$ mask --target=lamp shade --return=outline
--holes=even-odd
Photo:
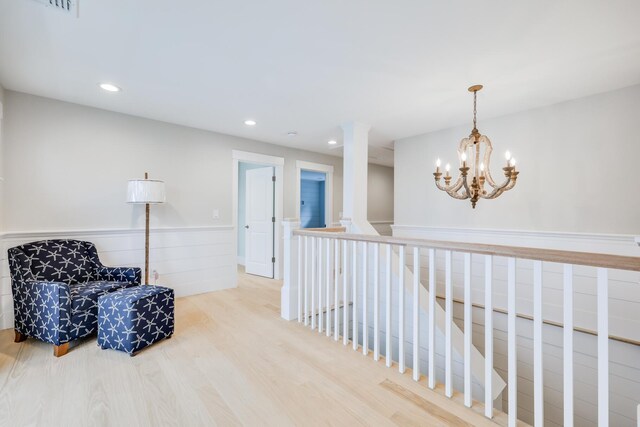
[[[127,196],[127,203],[142,204],[154,204],[163,203],[166,201],[165,194],[165,185],[163,181],[146,179],[142,180],[132,180],[128,181]]]

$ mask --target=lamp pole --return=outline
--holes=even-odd
[[[145,205],[145,277],[144,284],[147,285],[149,284],[149,238],[150,230],[149,226],[150,218],[150,206],[148,202]],[[144,176],[145,180],[148,179],[148,174],[146,171]]]
[[[145,224],[144,277],[144,281],[141,280],[142,285],[149,285],[149,257],[150,247],[149,243],[150,239],[150,205],[165,203],[166,199],[165,194],[164,182],[159,180],[150,180],[148,172],[144,172],[144,179],[129,180],[127,190],[127,203],[138,204],[145,204]]]

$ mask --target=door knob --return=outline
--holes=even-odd
[[[249,229],[249,225],[245,225],[245,229]]]

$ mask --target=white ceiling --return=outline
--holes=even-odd
[[[484,83],[478,120],[640,83],[640,0],[539,0],[535,1],[473,0],[324,0],[320,1],[276,0],[215,1],[211,0],[79,0],[79,17],[73,17],[32,0],[0,0],[0,83],[6,88],[101,108],[339,156],[341,149],[330,150],[327,139],[341,140],[340,124],[353,119],[371,124],[372,163],[392,164],[392,152],[387,149],[395,139],[470,122],[471,100],[466,88],[473,83]],[[124,88],[122,93],[110,94],[98,89],[97,82],[110,81]],[[242,124],[246,118],[256,119],[258,125],[250,129]],[[287,131],[298,131],[297,137],[287,137]]]

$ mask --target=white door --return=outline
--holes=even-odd
[[[247,273],[272,278],[274,277],[274,228],[275,224],[274,201],[274,183],[273,179],[274,173],[273,167],[246,170],[246,190],[245,194],[246,200],[246,232],[245,267]]]

